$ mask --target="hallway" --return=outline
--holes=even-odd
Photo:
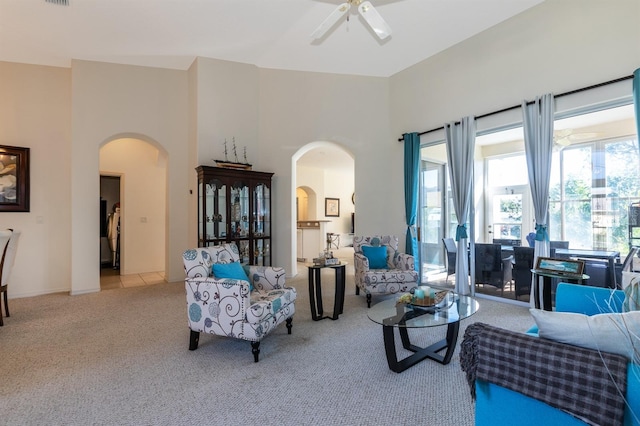
[[[119,288],[137,287],[140,286],[156,284],[164,282],[164,272],[154,272],[139,274],[119,275],[119,270],[114,270],[111,268],[101,268],[100,275],[100,286],[101,290],[107,290]]]

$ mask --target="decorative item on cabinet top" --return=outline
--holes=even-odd
[[[246,145],[243,150],[243,154],[244,162],[240,162],[238,159],[236,145],[235,141],[235,137],[233,137],[233,144],[232,148],[235,161],[229,161],[228,156],[227,145],[227,141],[225,138],[224,145],[224,152],[225,160],[214,160],[218,167],[234,169],[241,170],[252,170],[252,165],[247,162]]]

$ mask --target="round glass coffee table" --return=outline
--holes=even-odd
[[[452,292],[448,292],[441,302],[432,307],[421,307],[397,302],[397,298],[388,299],[373,306],[368,311],[369,319],[383,326],[383,335],[386,354],[389,367],[392,371],[399,373],[427,358],[434,360],[443,364],[448,364],[454,352],[459,330],[460,321],[476,313],[480,307],[477,300],[470,296],[465,296]],[[423,349],[410,343],[407,329],[447,325],[446,338]],[[395,344],[394,329],[398,329],[402,344],[404,348],[415,353],[403,359],[398,361]],[[443,355],[438,353],[446,349]]]

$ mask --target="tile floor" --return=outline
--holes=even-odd
[[[164,272],[153,272],[140,274],[120,275],[118,270],[114,270],[111,268],[102,268],[101,273],[100,284],[101,290],[132,287],[156,284],[164,282]]]

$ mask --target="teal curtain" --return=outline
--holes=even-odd
[[[635,110],[635,114],[637,133],[638,137],[639,149],[640,147],[640,67],[634,71],[633,78],[633,95]]]
[[[405,211],[407,227],[406,236],[406,247],[405,252],[414,256],[418,254],[417,232],[415,226],[416,222],[419,184],[420,150],[420,138],[418,133],[414,132],[404,134],[404,181],[405,203]],[[418,270],[419,262],[414,262],[416,270]]]

